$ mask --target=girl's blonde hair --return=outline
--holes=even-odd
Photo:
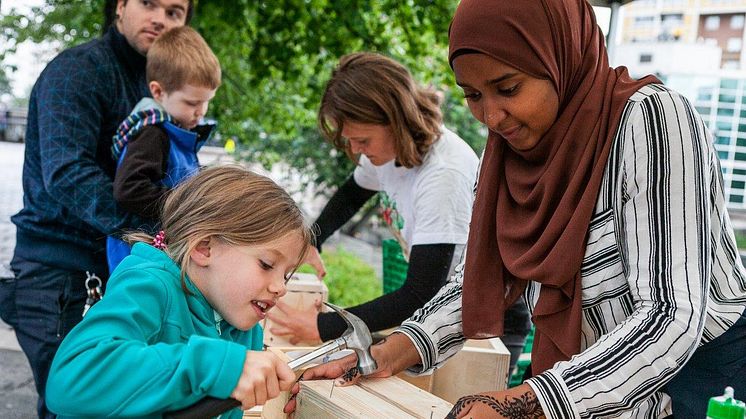
[[[354,160],[349,144],[340,136],[346,121],[368,124],[389,125],[394,136],[397,163],[409,168],[421,165],[424,157],[432,144],[440,137],[442,118],[440,107],[440,99],[435,91],[423,87],[416,83],[407,69],[401,64],[392,59],[376,53],[362,52],[343,56],[327,84],[322,98],[318,116],[318,122],[322,135],[336,147],[345,150],[349,157]]]
[[[165,251],[182,269],[182,287],[186,288],[183,280],[189,260],[189,254],[201,241],[214,238],[231,245],[241,246],[245,245],[252,246],[265,244],[281,238],[290,233],[297,233],[305,245],[297,265],[301,263],[313,238],[312,232],[298,207],[286,191],[270,179],[238,166],[219,166],[202,170],[169,193],[164,205],[161,220],[167,246]],[[139,232],[125,235],[124,239],[130,243],[140,242],[153,243],[154,238],[146,233]]]

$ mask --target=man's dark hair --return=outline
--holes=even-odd
[[[111,25],[117,20],[116,11],[118,0],[105,0],[104,9],[104,24],[102,27],[102,35],[106,33]],[[190,21],[193,15],[193,10],[194,0],[188,0],[188,6],[186,15],[185,24],[189,24]],[[128,0],[124,0],[125,5]]]

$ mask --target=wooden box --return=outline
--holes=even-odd
[[[451,358],[440,368],[429,375],[412,376],[403,372],[398,375],[402,379],[451,403],[455,403],[461,396],[490,391],[497,391],[506,389],[509,370],[510,354],[499,338],[484,340],[467,340],[462,350]]]
[[[295,273],[288,282],[286,295],[280,300],[296,309],[307,309],[319,303],[328,301],[328,289],[325,283],[319,280],[315,274]],[[280,347],[292,346],[288,340],[281,336],[275,336],[270,332],[271,322],[268,318],[261,323],[264,330],[264,344],[267,346],[282,346]],[[283,314],[277,308],[273,308],[272,313],[279,316]],[[301,341],[297,346],[304,346],[307,344]]]

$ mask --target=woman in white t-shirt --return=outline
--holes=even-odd
[[[379,192],[383,218],[400,244],[409,263],[406,280],[400,289],[358,306],[346,309],[364,320],[372,332],[399,325],[432,297],[446,282],[467,240],[478,160],[473,150],[457,135],[443,126],[439,98],[435,92],[416,83],[406,68],[392,59],[373,53],[355,53],[343,56],[326,87],[319,111],[319,124],[323,135],[338,148],[346,151],[358,164],[354,172],[329,201],[316,222],[318,226],[317,247],[354,215],[370,198]],[[281,318],[268,313],[273,322],[272,334],[287,336],[292,341],[319,342],[339,337],[347,326],[337,313],[299,312],[279,303],[277,309],[287,314]],[[323,276],[324,268],[318,253],[314,251],[309,261]],[[529,325],[527,313],[521,323],[523,337],[527,333]]]

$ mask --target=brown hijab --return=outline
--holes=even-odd
[[[463,289],[463,331],[468,338],[483,338],[502,335],[505,310],[524,292],[529,280],[541,283],[541,291],[532,319],[536,327],[532,356],[532,369],[535,374],[552,367],[555,362],[568,359],[580,351],[582,305],[580,269],[585,250],[588,229],[613,139],[627,99],[643,85],[659,82],[654,76],[638,81],[631,78],[625,68],[610,69],[602,34],[596,23],[592,7],[584,0],[463,0],[458,6],[450,30],[449,60],[463,53],[480,52],[534,77],[550,80],[558,93],[559,109],[556,121],[532,150],[521,152],[513,151],[498,134],[490,132],[480,171],[468,242]]]

